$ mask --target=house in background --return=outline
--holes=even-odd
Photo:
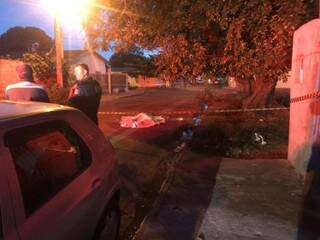
[[[131,88],[132,86],[132,82],[134,85],[135,81],[135,78],[130,76],[129,73],[136,71],[135,68],[129,67],[111,67],[111,78],[115,88],[118,88],[121,92],[121,90],[128,91],[130,86]]]
[[[133,88],[139,87],[143,88],[154,87],[165,87],[166,85],[164,80],[159,77],[150,77],[143,75],[139,74],[139,73],[136,68],[128,66],[129,67],[113,67],[111,68],[112,72],[112,74],[119,74],[126,75],[128,85]],[[137,77],[131,77],[129,74],[137,75]]]
[[[70,67],[70,71],[72,71],[73,67],[78,64],[83,63],[87,64],[89,68],[90,74],[90,76],[94,77],[100,84],[103,90],[103,92],[108,92],[108,61],[103,57],[101,55],[94,51],[82,50],[65,50],[64,53],[64,60]]]
[[[64,52],[64,57],[65,61],[72,69],[76,64],[83,63],[87,64],[89,68],[90,72],[90,76],[91,76],[98,80],[102,88],[104,93],[108,92],[116,93],[122,91],[128,91],[128,77],[127,73],[119,72],[116,70],[111,69],[109,64],[107,60],[95,51],[81,50],[68,50]],[[110,81],[110,87],[108,86]]]
[[[138,85],[141,87],[147,88],[150,87],[166,87],[166,84],[164,80],[158,77],[149,77],[147,76],[139,75],[136,80]]]

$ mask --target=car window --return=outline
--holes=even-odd
[[[59,121],[55,121],[26,127],[22,128],[16,129],[6,134],[6,141],[14,161],[22,193],[25,209],[26,216],[30,216],[35,211],[66,186],[77,176],[89,166],[91,162],[91,152],[80,137],[66,123]]]

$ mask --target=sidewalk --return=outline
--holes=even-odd
[[[183,158],[176,167],[172,175],[172,178],[166,187],[160,193],[154,207],[144,220],[135,236],[134,240],[187,240],[195,239],[206,209],[210,202],[210,196],[213,190],[216,175],[221,159],[217,158],[204,158],[187,152],[188,158]]]
[[[101,101],[108,101],[123,98],[134,96],[139,96],[144,94],[145,92],[145,90],[143,89],[138,89],[134,90],[130,90],[127,92],[121,92],[117,93],[107,94],[102,95]]]
[[[135,240],[156,240],[160,239],[173,240],[204,239],[208,240],[223,239],[229,240],[248,239],[284,240],[295,239],[298,216],[300,209],[302,186],[294,170],[285,159],[269,159],[255,160],[207,158],[197,155],[187,153],[176,168],[173,179],[167,188],[162,191],[153,209],[144,220],[136,234]]]
[[[224,159],[221,164],[211,202],[206,214],[199,232],[200,236],[207,240],[225,239],[230,240],[252,240],[256,239],[273,240],[291,240],[296,239],[297,230],[298,216],[301,207],[302,185],[293,169],[286,159],[245,160],[229,159]]]

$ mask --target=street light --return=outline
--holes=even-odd
[[[64,87],[63,74],[63,62],[64,54],[63,41],[62,24],[71,27],[79,27],[83,22],[88,15],[89,9],[90,0],[41,0],[41,5],[49,11],[54,17],[55,46],[56,52],[56,72],[57,82],[60,87]]]

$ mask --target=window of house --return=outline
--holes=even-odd
[[[26,216],[29,216],[70,183],[76,177],[82,172],[89,167],[91,160],[91,152],[80,137],[76,134],[68,124],[60,121],[55,121],[17,129],[6,134],[6,140],[15,164],[17,174],[19,181],[24,203]]]

